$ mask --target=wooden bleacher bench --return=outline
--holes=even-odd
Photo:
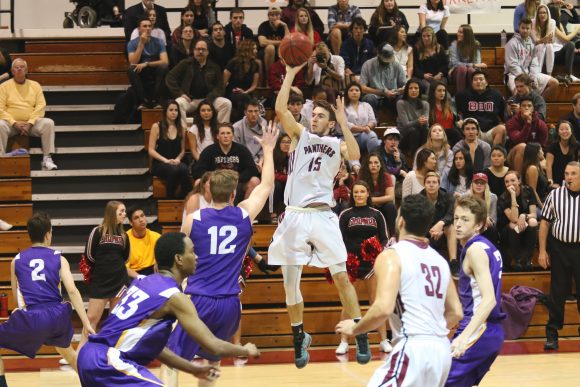
[[[162,228],[162,234],[164,234],[170,232],[180,232],[181,228],[181,225],[163,225]]]
[[[16,203],[12,204],[0,204],[0,218],[16,227],[22,227],[26,226],[27,221],[32,215],[32,203]]]
[[[94,53],[115,52],[113,53],[124,52],[126,49],[126,41],[122,38],[111,38],[105,39],[68,40],[64,39],[52,40],[34,40],[25,42],[25,53],[53,53],[57,52],[62,53]]]
[[[32,200],[32,187],[30,178],[19,178],[15,179],[4,179],[0,180],[0,202],[27,202]]]
[[[153,177],[153,197],[157,199],[163,199],[167,197],[166,188],[166,183],[164,180],[157,177]],[[181,187],[177,190],[176,194],[179,195],[181,191]],[[193,181],[192,179],[192,183],[193,185]]]
[[[11,263],[13,258],[11,257],[0,257],[0,282],[10,282],[10,276],[11,278],[10,269]]]
[[[30,157],[27,155],[23,156],[0,157],[0,178],[30,177]]]
[[[99,72],[122,71],[126,72],[128,68],[128,60],[126,54],[122,51],[114,53],[110,52],[85,52],[80,55],[77,53],[22,53],[18,55],[27,61],[28,67],[28,71],[32,73],[70,72]]]
[[[158,200],[158,221],[161,223],[181,223],[183,214],[183,209],[184,205],[183,200],[174,200],[167,199],[163,200]]]
[[[9,231],[0,231],[0,254],[15,254],[29,247],[30,247],[30,240],[28,234],[26,230],[11,230]]]

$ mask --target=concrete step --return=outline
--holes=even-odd
[[[128,89],[129,85],[66,85],[62,86],[43,86],[43,93],[52,92],[56,93],[59,92],[84,92],[107,91],[123,91]]]
[[[114,110],[114,104],[88,104],[86,105],[47,105],[45,111],[48,112],[66,112],[87,111],[110,111]]]
[[[51,221],[53,227],[58,226],[64,227],[69,226],[93,226],[97,225],[101,223],[103,219],[102,217],[89,218],[52,218]],[[157,220],[157,216],[148,216],[147,219],[149,225]],[[129,222],[127,218],[124,223],[128,226]]]
[[[83,245],[52,245],[51,248],[55,250],[60,251],[63,255],[70,254],[80,254],[84,253],[85,246]]]
[[[66,201],[64,200],[73,201],[98,200],[114,200],[137,199],[146,199],[152,197],[152,192],[104,192],[102,193],[65,193],[43,194],[36,194],[32,195],[32,201]]]
[[[122,153],[139,152],[144,149],[144,145],[136,145],[132,146],[113,146],[91,147],[64,147],[56,148],[55,154],[80,154],[103,153]],[[42,154],[42,148],[31,148],[29,153],[32,155],[37,155]]]
[[[82,132],[80,133],[89,132],[93,133],[96,132],[108,132],[112,131],[116,132],[125,131],[134,131],[139,129],[139,125],[133,124],[116,124],[112,125],[77,125],[55,126],[55,133],[71,133]]]
[[[40,171],[31,171],[31,177],[71,177],[94,176],[119,176],[142,175],[148,172],[149,168],[124,168],[120,169],[88,169],[66,170]]]

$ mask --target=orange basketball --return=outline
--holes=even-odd
[[[279,54],[289,66],[297,66],[302,64],[308,60],[312,54],[313,50],[313,46],[308,37],[301,33],[295,32],[290,34],[281,41],[279,48]]]

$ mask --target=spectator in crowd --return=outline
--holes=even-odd
[[[505,58],[504,71],[506,84],[513,94],[515,93],[515,77],[522,73],[527,73],[532,78],[538,92],[544,96],[551,96],[559,86],[559,82],[554,78],[549,75],[541,73],[541,67],[535,55],[535,47],[531,35],[531,27],[532,23],[529,18],[523,18],[520,23],[519,28],[519,33],[515,33],[505,46]]]
[[[509,171],[506,175],[504,179],[506,190],[498,199],[498,228],[502,241],[502,245],[507,247],[502,254],[504,258],[503,266],[505,271],[509,271],[513,268],[514,271],[532,271],[532,256],[535,249],[537,238],[537,230],[538,226],[536,208],[537,203],[534,194],[530,188],[521,184],[520,176],[517,171]],[[511,265],[512,259],[515,263],[514,267]]]
[[[360,100],[362,93],[362,89],[359,83],[352,83],[346,88],[347,93],[344,99],[345,105],[345,112],[347,116],[348,125],[358,144],[360,149],[364,152],[365,150],[369,153],[380,145],[380,141],[374,131],[377,123],[372,106],[365,102]]]
[[[413,78],[406,82],[401,101],[397,101],[397,126],[402,135],[402,140],[401,147],[403,151],[407,152],[412,156],[416,151],[426,140],[429,121],[429,104],[425,101],[421,100],[421,81],[415,78]]]
[[[172,45],[177,45],[181,38],[184,27],[188,26],[192,28],[192,35],[195,40],[199,39],[200,35],[198,31],[194,29],[193,25],[194,19],[194,12],[192,8],[186,7],[181,10],[180,22],[180,26],[175,29],[171,35],[171,39]]]
[[[524,2],[519,4],[514,10],[513,27],[515,33],[519,32],[520,22],[521,24],[522,19],[527,18],[531,20],[535,18],[537,9],[540,4],[540,0],[524,0]]]
[[[436,36],[432,27],[428,26],[422,29],[418,40],[413,51],[413,76],[421,80],[421,85],[424,93],[428,93],[432,81],[437,81],[447,83],[449,59],[443,47],[438,42]]]
[[[569,23],[578,24],[580,18],[578,14],[572,1],[556,0],[551,0],[549,3],[550,13],[551,11],[551,16],[557,23],[561,23],[563,28],[565,29]]]
[[[46,103],[42,88],[38,82],[27,79],[28,68],[26,61],[17,57],[12,63],[12,78],[0,84],[0,157],[5,155],[9,137],[18,135],[40,137],[43,156],[41,165],[43,170],[56,170],[57,166],[52,159],[51,155],[55,152],[55,143],[54,120],[44,117],[45,113]]]
[[[193,119],[193,125],[188,130],[187,135],[187,139],[189,143],[189,149],[194,160],[193,163],[198,161],[201,153],[204,149],[213,144],[218,129],[217,114],[212,104],[206,100],[202,100],[195,111]]]
[[[233,170],[239,173],[238,188],[236,191],[236,204],[240,199],[247,198],[254,188],[260,183],[259,174],[251,153],[246,147],[233,141],[234,134],[234,130],[232,125],[228,123],[220,123],[218,129],[217,142],[209,146],[201,153],[200,158],[192,170],[192,175],[196,185],[203,174],[208,171],[213,171],[223,169]]]
[[[391,127],[386,129],[383,135],[383,145],[377,148],[373,151],[378,154],[383,162],[388,173],[396,177],[397,184],[401,184],[407,174],[411,169],[407,164],[406,159],[399,150],[399,144],[401,135],[398,129],[394,127]]]
[[[171,33],[167,17],[167,13],[165,7],[155,4],[155,0],[141,0],[140,2],[126,9],[124,13],[123,22],[126,41],[131,40],[131,35],[134,29],[138,27],[141,19],[146,16],[147,11],[151,9],[155,10],[157,18],[157,27],[164,31],[165,35],[165,42],[170,41],[171,37]]]
[[[128,73],[129,80],[135,91],[137,98],[140,110],[146,107],[151,108],[158,105],[161,97],[164,93],[163,88],[163,83],[168,69],[169,61],[165,46],[161,40],[151,36],[151,31],[152,25],[149,19],[142,19],[139,24],[139,36],[128,42],[127,46],[129,66]]]
[[[374,42],[377,47],[386,42],[390,42],[393,40],[393,36],[397,34],[400,27],[404,28],[406,32],[410,29],[405,14],[399,10],[396,0],[381,0],[379,4],[371,16],[369,30],[369,36]]]
[[[182,124],[179,107],[176,101],[171,100],[163,110],[163,114],[162,118],[159,122],[152,125],[149,138],[148,152],[153,161],[151,171],[153,176],[156,176],[166,181],[166,190],[168,199],[177,197],[177,189],[181,186],[181,193],[180,198],[184,198],[192,187],[190,178],[189,178],[187,165],[182,161],[185,154],[185,128]]]
[[[449,77],[456,86],[456,92],[464,90],[466,86],[471,84],[471,78],[476,69],[484,69],[488,66],[481,61],[481,44],[476,40],[471,26],[465,23],[459,27],[457,34],[457,39],[451,45],[449,49],[449,56],[450,66]]]
[[[317,85],[312,88],[311,99],[307,99],[303,105],[301,111],[301,115],[303,116],[310,122],[312,115],[313,110],[316,106],[316,102],[327,102],[332,100],[332,96],[333,92],[327,88],[321,85]],[[331,131],[332,134],[340,133],[340,128],[333,128]]]
[[[580,93],[576,93],[572,99],[572,111],[566,115],[561,118],[561,119],[569,122],[571,126],[574,136],[578,139],[580,139]]]
[[[552,189],[560,188],[563,184],[564,178],[564,171],[567,164],[572,161],[575,161],[575,158],[578,153],[578,142],[572,132],[570,123],[567,121],[560,121],[557,126],[557,132],[555,141],[548,147],[546,154],[546,174],[548,179],[548,183]]]
[[[532,79],[527,73],[522,73],[515,78],[515,94],[511,97],[510,97],[506,103],[505,114],[505,118],[506,122],[512,117],[518,113],[519,111],[521,99],[524,97],[528,97],[532,98],[534,112],[538,113],[540,119],[545,121],[546,117],[546,103],[543,97],[538,93],[532,89]]]
[[[572,276],[576,284],[580,283],[580,271],[578,267],[578,258],[580,254],[580,230],[578,226],[578,217],[573,215],[578,213],[580,206],[580,163],[574,161],[567,164],[565,171],[566,186],[556,189],[549,194],[542,212],[539,237],[539,255],[538,260],[541,267],[547,269],[551,265],[550,284],[550,300],[549,317],[546,327],[546,342],[544,346],[545,350],[558,350],[558,330],[563,327],[564,319],[564,309],[567,298],[570,294]],[[580,303],[580,298],[576,297],[576,301]]]
[[[283,9],[281,19],[287,24],[289,29],[292,31],[293,28],[297,19],[297,13],[300,8],[305,8],[309,14],[309,18],[312,22],[313,29],[321,36],[324,32],[324,25],[322,21],[319,16],[306,0],[289,0],[288,6]]]
[[[310,120],[311,118],[302,113],[304,103],[304,99],[301,90],[293,86],[289,98],[288,105],[288,109],[295,119],[297,123],[307,128],[311,127],[310,126]],[[283,134],[282,126],[278,121],[278,127]]]
[[[548,135],[548,129],[546,123],[540,118],[538,113],[534,111],[533,100],[531,96],[525,96],[519,99],[519,112],[513,116],[506,122],[507,134],[512,145],[516,145],[522,143],[536,142],[540,143],[543,147],[547,147]]]
[[[452,263],[457,261],[457,243],[453,225],[453,216],[455,197],[451,194],[444,191],[441,187],[440,175],[434,171],[430,171],[425,174],[424,183],[425,187],[420,193],[425,196],[435,205],[435,215],[426,236],[429,240],[431,247],[441,252],[446,246],[448,262]]]
[[[225,39],[236,51],[239,47],[240,43],[244,40],[254,40],[254,35],[253,31],[244,24],[245,16],[244,10],[240,8],[235,7],[235,8],[230,9],[230,21],[225,27]]]
[[[481,132],[481,139],[490,144],[498,144],[502,145],[505,143],[506,133],[505,125],[501,123],[504,116],[504,99],[500,92],[488,86],[487,76],[482,70],[476,70],[472,77],[471,87],[464,90],[456,95],[456,106],[461,119],[471,118],[475,118],[479,124]],[[458,126],[463,126],[461,120]]]
[[[0,231],[7,231],[13,228],[13,225],[1,219],[0,220]]]
[[[267,74],[270,68],[279,57],[278,49],[281,41],[285,36],[289,34],[289,30],[287,24],[281,20],[281,10],[279,6],[275,5],[271,5],[268,9],[267,15],[268,19],[260,24],[258,28],[258,40],[260,48],[258,52],[258,57],[263,61],[266,74]]]
[[[352,21],[356,18],[361,18],[361,13],[359,7],[355,5],[350,5],[348,0],[337,0],[337,4],[330,6],[328,12],[328,20],[327,18],[329,33],[329,41],[332,52],[337,55],[340,53],[342,42],[348,37]]]
[[[370,104],[377,113],[381,106],[385,106],[392,110],[396,105],[397,97],[402,94],[406,79],[406,75],[402,66],[395,62],[394,51],[391,45],[385,43],[380,46],[376,57],[370,59],[363,64],[361,71],[360,82],[364,96],[362,100]]]
[[[345,70],[345,64],[343,58],[338,55],[332,55],[328,47],[324,42],[320,42],[316,46],[307,65],[306,74],[306,84],[321,85],[330,89],[334,92],[335,95],[344,88]]]
[[[194,53],[194,57],[182,61],[173,68],[167,75],[166,80],[166,84],[172,97],[175,98],[179,105],[182,122],[182,126],[186,128],[186,114],[196,109],[199,103],[204,99],[210,101],[216,109],[218,122],[228,122],[230,118],[232,104],[230,100],[224,98],[223,73],[219,66],[208,59],[208,43],[203,40],[198,40],[195,44]]]
[[[182,30],[180,33],[180,37],[178,41],[173,43],[171,47],[170,62],[171,66],[173,67],[181,61],[181,60],[193,57],[195,43],[197,40],[194,36],[194,31],[193,26],[187,25],[182,28]]]
[[[438,42],[442,45],[445,50],[447,50],[449,46],[449,39],[445,28],[448,18],[450,15],[449,6],[443,4],[443,0],[426,0],[426,4],[420,6],[418,13],[419,19],[419,30],[423,33],[425,27],[427,26],[432,28]]]
[[[497,206],[498,196],[491,191],[488,182],[488,178],[486,174],[481,172],[473,175],[471,187],[465,195],[468,195],[479,198],[485,203],[487,211],[487,216],[485,226],[485,230],[480,234],[484,236],[495,245],[498,246],[498,234],[496,226],[497,224]]]
[[[256,138],[261,138],[263,134],[263,129],[267,126],[267,122],[264,118],[260,116],[259,102],[255,99],[250,99],[244,107],[244,117],[233,125],[234,131],[234,141],[246,147],[250,152],[258,170],[260,172],[263,160],[263,152],[261,144]]]
[[[412,46],[408,44],[407,39],[407,29],[403,26],[398,26],[395,28],[396,32],[390,41],[393,47],[396,62],[400,64],[403,68],[406,74],[407,79],[411,79],[413,72],[413,50]]]
[[[333,212],[338,215],[349,207],[350,203],[349,201],[353,182],[353,174],[350,169],[348,160],[343,159],[342,157],[340,169],[337,175],[334,180],[333,189],[333,195],[336,205],[332,209]]]
[[[373,207],[378,209],[383,215],[386,220],[388,229],[393,236],[396,232],[395,227],[395,220],[397,216],[397,212],[395,204],[394,180],[387,171],[378,154],[371,153],[362,161],[359,176],[360,180],[365,181],[370,188],[371,202]]]
[[[131,248],[129,239],[123,228],[123,223],[126,217],[126,207],[121,201],[109,201],[106,205],[103,221],[100,225],[93,228],[89,236],[85,249],[85,256],[91,266],[90,281],[88,288],[89,300],[87,311],[87,316],[92,327],[97,327],[107,303],[109,304],[109,310],[113,310],[119,300],[118,293],[124,286],[128,286],[130,281],[125,264],[129,258]],[[88,341],[88,335],[82,335],[77,351]]]
[[[381,246],[387,246],[389,237],[383,215],[371,206],[372,199],[369,185],[363,181],[357,181],[353,186],[352,194],[350,196],[350,207],[341,213],[339,219],[340,230],[348,253],[355,257],[358,263],[356,271],[352,270],[353,265],[347,265],[350,281],[363,280],[369,295],[369,303],[373,304],[377,287],[376,278],[374,274],[373,262],[364,259],[361,251],[363,242],[374,237],[380,242]],[[386,327],[384,323],[377,328],[380,338],[379,348],[381,352],[392,352],[392,347],[387,337]],[[338,356],[347,354],[349,349],[348,337],[341,335],[341,341],[335,352]],[[341,320],[348,318],[343,308]]]
[[[296,19],[293,25],[290,29],[291,32],[296,32],[304,34],[314,46],[322,41],[321,35],[314,27],[311,19],[311,15],[306,8],[299,8],[296,13]]]
[[[209,53],[209,59],[220,67],[223,72],[228,62],[234,57],[235,49],[225,38],[225,31],[223,26],[219,21],[211,25],[211,37],[208,45]]]
[[[5,48],[0,48],[0,84],[4,82],[12,77],[12,71],[11,73],[12,65],[12,60],[9,52]]]
[[[550,4],[548,7],[552,16],[556,23],[555,28],[555,43],[560,43],[566,47],[570,47],[568,44],[569,42],[575,45],[576,49],[572,51],[568,48],[563,55],[555,56],[559,63],[564,63],[567,67],[567,71],[571,71],[574,67],[577,69],[580,64],[580,52],[578,48],[578,40],[577,36],[580,31],[580,19],[576,10],[568,3],[566,7],[555,4]],[[577,82],[580,80],[570,72],[570,76],[565,76],[563,80],[567,83],[572,82]],[[573,12],[575,16],[575,18],[566,20],[567,16]],[[572,67],[569,67],[570,60],[567,55],[572,55]],[[574,24],[570,26],[570,31],[568,31],[567,26],[568,21]]]
[[[522,178],[522,184],[530,187],[535,195],[537,207],[542,209],[544,200],[548,193],[549,189],[549,182],[540,164],[544,159],[544,154],[541,146],[537,143],[532,142],[525,145],[524,156],[520,174]]]
[[[252,94],[259,84],[260,74],[259,66],[256,60],[257,49],[255,41],[249,40],[245,40],[240,43],[233,59],[227,65],[223,73],[223,79],[226,90],[226,97],[232,102],[232,108],[231,119],[235,121],[239,120],[243,115],[243,111],[244,107],[252,97]]]
[[[456,198],[466,193],[470,188],[474,169],[471,157],[468,151],[462,147],[453,152],[453,163],[447,174],[442,176],[441,181],[441,187],[448,193],[453,194]]]
[[[151,23],[151,31],[150,36],[158,39],[162,42],[165,47],[167,47],[167,39],[164,31],[157,26],[157,15],[155,9],[149,9],[144,13],[144,18],[147,18]],[[133,40],[141,36],[142,32],[138,25],[131,33],[130,40]]]
[[[154,249],[157,241],[160,237],[160,234],[147,228],[148,224],[147,218],[142,208],[138,207],[132,207],[127,212],[127,217],[131,226],[127,233],[131,248],[129,258],[126,264],[129,277],[136,278],[140,275],[146,276],[157,272],[157,265],[155,261]]]
[[[197,210],[210,207],[212,199],[210,188],[210,179],[213,172],[205,172],[199,180],[199,183],[188,194],[184,200],[184,207],[181,227],[183,227],[186,223],[188,215],[193,213]]]
[[[375,56],[375,47],[373,43],[369,38],[365,37],[365,32],[367,28],[366,21],[361,17],[355,17],[350,24],[350,32],[351,36],[346,39],[342,44],[340,48],[340,55],[343,59],[345,64],[345,78],[347,84],[353,81],[359,82],[362,65],[368,60]]]
[[[291,142],[291,138],[286,134],[281,134],[278,139],[273,155],[274,159],[275,180],[273,193],[271,197],[270,204],[271,219],[273,223],[277,223],[279,215],[285,212],[284,193],[288,177],[289,159]]]
[[[199,33],[203,38],[209,37],[209,30],[212,25],[216,22],[216,15],[215,11],[211,6],[209,0],[189,0],[188,7],[193,9],[194,13],[194,17],[193,26]]]
[[[505,191],[505,186],[504,179],[509,169],[506,165],[507,151],[502,145],[494,145],[491,149],[491,156],[490,154],[491,165],[483,171],[488,178],[488,185],[491,192],[495,194],[499,198]]]
[[[286,64],[283,58],[279,58],[270,68],[268,74],[268,85],[276,94],[280,89],[283,81],[286,75]],[[306,88],[305,71],[304,70],[297,73],[292,85],[293,87],[302,88]]]
[[[424,181],[428,171],[436,171],[437,167],[437,158],[434,152],[431,149],[425,148],[419,151],[416,158],[416,167],[411,171],[407,173],[404,179],[402,187],[402,199],[409,195],[420,193],[424,188]]]
[[[418,149],[417,153],[423,148],[431,149],[435,154],[437,158],[437,167],[436,172],[438,172],[440,176],[446,175],[451,167],[453,162],[453,153],[449,144],[443,127],[439,124],[434,124],[429,128],[426,142]],[[414,167],[416,167],[416,160],[417,154],[415,154],[415,158]]]
[[[453,148],[453,153],[459,149],[463,149],[468,152],[473,163],[474,170],[477,172],[481,172],[490,165],[490,160],[491,146],[479,138],[481,133],[478,122],[474,119],[468,118],[463,121],[462,128],[464,139],[455,144]]]
[[[435,81],[429,89],[428,102],[430,107],[429,118],[429,125],[439,124],[444,128],[446,136],[450,146],[453,146],[464,137],[461,132],[457,127],[456,122],[456,116],[453,104],[448,92],[447,85],[441,82]]]

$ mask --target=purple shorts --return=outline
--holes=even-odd
[[[504,341],[504,333],[501,323],[492,323],[488,322],[485,330],[481,336],[469,347],[463,356],[459,358],[453,358],[450,372],[445,386],[454,387],[470,386],[478,385],[488,371],[498,355]],[[453,336],[456,337],[458,333]]]
[[[197,295],[192,295],[191,299],[198,312],[199,317],[216,337],[225,341],[229,341],[238,328],[241,317],[241,304],[238,296],[222,297],[213,297]],[[217,361],[221,359],[204,351],[199,344],[192,339],[182,327],[179,323],[170,336],[167,346],[169,348],[178,355],[188,360],[192,360],[196,354],[205,359],[212,361]]]
[[[77,362],[79,378],[82,386],[91,387],[109,387],[124,386],[141,387],[164,386],[162,382],[145,367],[130,360],[124,359],[122,353],[116,349],[99,343],[87,342],[81,349],[79,353]]]
[[[29,306],[26,310],[18,309],[12,313],[8,321],[0,325],[0,347],[9,349],[20,353],[30,358],[34,358],[42,345],[46,345],[64,348],[69,347],[74,333],[71,320],[72,312],[72,308],[71,304],[67,302]]]

